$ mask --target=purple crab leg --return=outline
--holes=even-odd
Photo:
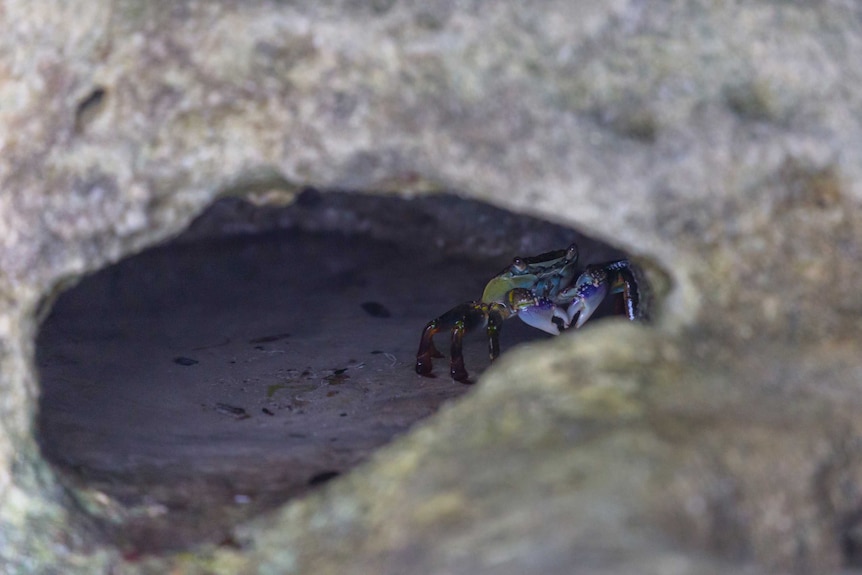
[[[629,264],[625,259],[605,265],[606,269],[612,274],[612,278],[611,293],[618,293],[622,294],[622,299],[623,311],[628,319],[633,320],[637,319],[640,315],[640,309],[639,293],[636,280]]]

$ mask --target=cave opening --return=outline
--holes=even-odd
[[[446,360],[440,360],[436,379],[417,375],[414,368],[419,337],[427,321],[457,304],[480,297],[485,283],[518,255],[534,255],[578,243],[583,264],[626,257],[621,251],[558,225],[446,194],[411,199],[306,189],[289,206],[258,206],[238,197],[218,200],[179,237],[90,275],[58,298],[37,335],[37,360],[41,387],[38,434],[43,454],[96,518],[100,534],[130,555],[175,551],[203,542],[233,544],[231,526],[329,482],[367,459],[375,451],[472,388],[446,376]],[[516,321],[506,322],[500,335],[503,353],[519,342],[551,337]],[[475,336],[465,339],[465,362],[476,377],[489,365],[485,341]]]

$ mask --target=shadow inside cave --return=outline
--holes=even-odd
[[[623,257],[622,253],[560,226],[448,195],[407,199],[307,190],[288,208],[257,207],[238,199],[219,200],[180,237],[95,273],[59,297],[37,337],[37,358],[41,387],[39,435],[43,453],[69,483],[114,500],[126,511],[121,522],[102,521],[103,535],[130,554],[178,550],[202,541],[230,541],[231,526],[322,484],[367,459],[372,452],[471,388],[448,378],[448,359],[437,360],[434,379],[414,373],[416,347],[424,323],[457,304],[480,296],[485,283],[517,255],[532,255],[578,242],[586,263]],[[484,338],[473,336],[464,341],[467,366],[474,378],[489,364]],[[515,321],[505,323],[501,338],[503,353],[519,342],[549,336]]]

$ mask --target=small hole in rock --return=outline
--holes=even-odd
[[[435,378],[420,377],[414,370],[421,331],[428,321],[460,303],[481,298],[484,285],[517,255],[530,256],[578,243],[583,264],[624,258],[621,252],[561,226],[447,195],[409,199],[307,190],[289,207],[257,207],[236,198],[219,200],[178,238],[93,274],[59,296],[36,340],[41,387],[39,434],[42,451],[69,484],[96,501],[114,501],[125,514],[116,522],[116,505],[105,510],[103,537],[137,554],[183,549],[200,542],[228,541],[235,523],[276,507],[325,482],[348,470],[419,421],[471,389],[448,378],[448,358],[435,360]],[[464,358],[474,380],[489,364],[486,341],[473,335],[465,338]],[[502,354],[519,342],[552,336],[511,320],[501,330]],[[88,505],[99,521],[98,505]]]
[[[75,132],[81,132],[97,116],[104,106],[107,92],[103,87],[96,87],[86,96],[80,101],[77,107],[75,115]]]
[[[308,486],[317,486],[327,482],[339,476],[341,474],[337,471],[325,471],[317,474],[311,477],[308,482]]]

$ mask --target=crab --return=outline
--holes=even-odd
[[[516,316],[528,325],[554,335],[572,327],[579,328],[588,320],[605,298],[612,294],[620,294],[623,314],[631,320],[640,318],[639,294],[636,279],[629,261],[625,259],[588,265],[579,274],[577,267],[579,255],[577,244],[572,244],[566,249],[553,251],[531,257],[515,257],[514,261],[486,284],[481,300],[460,304],[428,323],[423,331],[418,349],[415,370],[421,376],[432,377],[432,359],[444,357],[434,345],[433,338],[438,332],[451,330],[451,350],[450,373],[453,380],[464,383],[472,383],[465,368],[462,350],[462,340],[466,333],[485,328],[489,343],[489,355],[492,362],[499,354],[499,335],[503,321]]]

